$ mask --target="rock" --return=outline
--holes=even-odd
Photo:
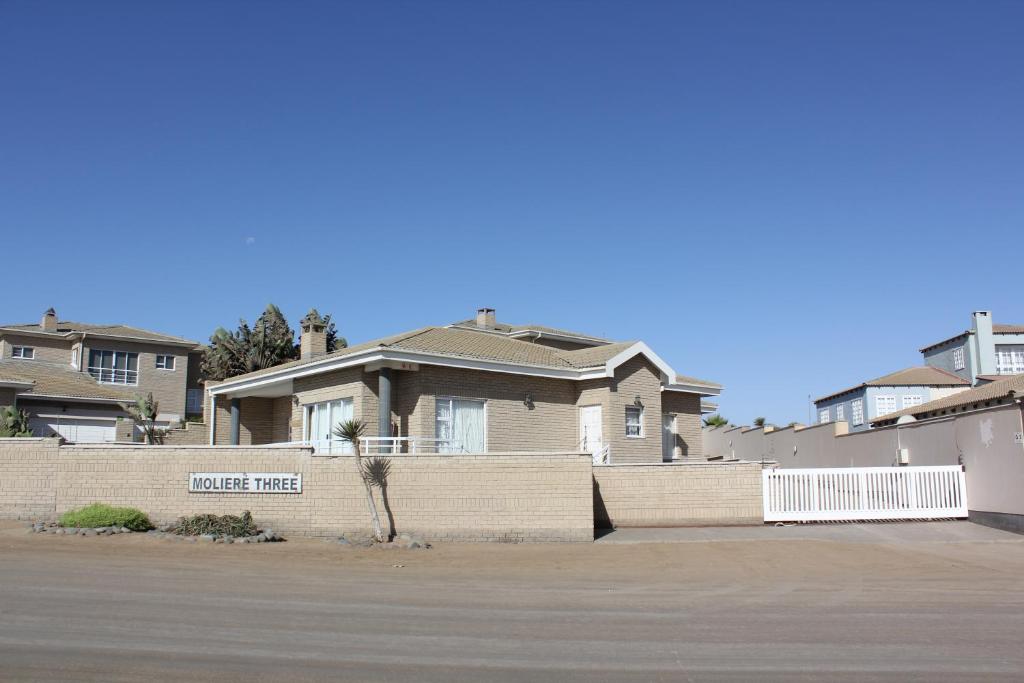
[[[254,537],[253,538],[254,542],[258,543],[262,543],[266,540],[264,536],[261,534]]]
[[[97,532],[93,529],[83,529],[80,533],[80,535],[85,536],[96,536]]]
[[[337,544],[347,546],[351,546],[352,544],[348,539],[343,536],[339,537],[336,541]]]
[[[234,543],[234,539],[230,536],[227,536],[222,539],[223,544],[232,544]]]
[[[211,534],[203,534],[198,537],[200,541],[205,543],[214,542],[217,538]]]
[[[188,543],[195,543],[197,542],[197,538],[195,537],[183,537],[183,540]]]

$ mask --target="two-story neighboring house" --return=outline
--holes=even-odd
[[[442,326],[417,329],[326,353],[324,322],[314,310],[302,321],[299,360],[207,385],[211,406],[209,424],[211,444],[309,443],[321,454],[344,453],[351,446],[334,436],[334,426],[355,418],[365,423],[367,448],[391,452],[489,453],[517,451],[586,451],[600,462],[649,463],[702,457],[701,400],[721,393],[719,384],[680,375],[642,341],[620,342],[540,325],[510,325],[497,321],[494,310],[484,308],[474,318]]]
[[[972,327],[954,336],[920,349],[926,365],[954,373],[975,385],[1004,376],[1024,373],[1024,325],[993,323],[992,311],[977,311],[972,314]]]
[[[882,416],[929,402],[970,388],[970,381],[948,371],[928,366],[907,368],[814,400],[818,424],[839,421],[847,421],[851,432],[868,429],[873,421]]]
[[[97,442],[133,439],[133,423],[124,420],[122,405],[151,392],[159,404],[158,426],[172,426],[190,414],[202,414],[202,392],[195,374],[199,352],[197,343],[183,338],[122,325],[101,325],[62,321],[51,308],[43,316],[39,324],[0,325],[0,405],[15,405],[29,413],[34,434],[38,436],[60,435],[70,441]]]

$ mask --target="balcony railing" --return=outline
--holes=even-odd
[[[362,437],[360,441],[362,455],[395,455],[418,454],[454,454],[467,452],[451,440],[414,437]],[[292,445],[312,446],[315,455],[330,456],[338,456],[353,455],[354,451],[351,442],[339,439],[324,439],[320,440],[305,440],[288,442]]]
[[[88,372],[92,376],[100,383],[109,384],[134,385],[138,385],[138,370],[116,369],[111,368],[89,367]]]

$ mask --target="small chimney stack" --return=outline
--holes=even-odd
[[[496,322],[496,318],[495,309],[489,308],[481,308],[477,310],[476,317],[476,325],[481,328],[494,329]]]
[[[301,321],[300,358],[304,360],[326,355],[327,351],[327,344],[326,323],[314,307]]]
[[[50,307],[43,315],[41,321],[41,330],[47,332],[56,332],[58,328],[58,319],[54,308]]]

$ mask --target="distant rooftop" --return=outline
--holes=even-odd
[[[970,382],[950,372],[941,369],[928,366],[918,366],[900,370],[840,391],[815,399],[815,403],[827,400],[871,386],[969,386]]]

